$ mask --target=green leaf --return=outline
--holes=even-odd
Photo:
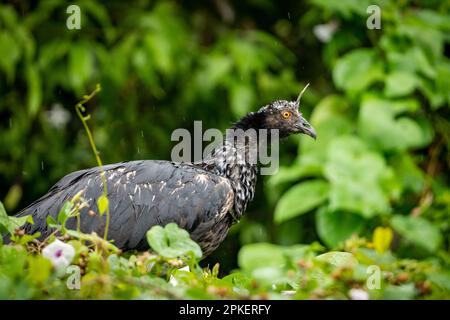
[[[351,266],[357,265],[358,263],[357,259],[351,253],[338,251],[332,251],[325,253],[318,256],[315,259],[329,263],[334,266],[336,267]]]
[[[109,203],[108,199],[105,195],[101,195],[98,199],[97,202],[100,215],[103,215],[107,210]]]
[[[46,222],[47,226],[51,227],[55,227],[57,225],[57,221],[50,215],[48,215],[46,219]]]
[[[274,218],[277,223],[285,221],[297,216],[305,213],[315,208],[325,201],[328,197],[329,186],[328,183],[322,180],[314,180],[301,183],[291,188],[282,196],[277,205],[275,211]]]
[[[397,71],[399,72],[394,72],[389,74],[386,78],[386,84],[384,90],[384,94],[388,97],[399,97],[408,95],[412,93],[416,87],[417,83],[415,74],[407,72],[401,71]]]
[[[63,226],[69,217],[73,206],[71,202],[70,201],[66,201],[60,210],[57,217],[57,222],[61,224]]]
[[[362,230],[365,224],[365,219],[358,215],[346,212],[329,210],[329,208],[323,207],[316,214],[316,229],[321,240],[330,248],[336,248],[349,238],[354,234],[358,235]]]
[[[376,81],[383,79],[384,75],[383,65],[375,50],[373,49],[356,49],[345,55],[338,60],[333,70],[333,78],[334,82],[339,89],[342,89],[350,93],[359,93]]]
[[[415,46],[405,51],[387,51],[387,59],[392,70],[401,71],[406,71],[412,73],[417,72],[426,76],[430,78],[435,78],[436,74],[436,71],[425,54],[421,48]]]
[[[435,252],[439,247],[442,242],[442,236],[438,228],[427,220],[423,218],[419,217],[407,216],[396,215],[391,219],[391,224],[394,230],[398,232],[399,234],[412,243],[426,250],[431,252]]]
[[[25,224],[26,222],[33,223],[33,218],[29,215],[21,217],[11,217],[7,215],[6,211],[2,202],[0,202],[0,231],[5,230],[10,234],[13,234],[15,229],[19,228]]]
[[[408,100],[394,102],[367,96],[362,100],[361,110],[359,114],[358,125],[358,129],[362,136],[369,141],[376,147],[382,150],[405,150],[415,147],[422,147],[427,145],[431,141],[432,137],[426,128],[421,126],[417,121],[405,116],[399,118],[399,114],[411,108],[416,108]]]
[[[240,250],[238,256],[238,264],[240,268],[246,271],[252,271],[260,268],[271,267],[282,267],[286,264],[286,260],[284,254],[282,250],[279,246],[273,244],[267,243],[256,243],[243,246]]]
[[[383,182],[387,180],[392,174],[392,170],[386,166],[384,158],[379,154],[369,150],[367,146],[358,138],[351,136],[343,136],[333,140],[328,149],[328,158],[325,168],[325,175],[330,182],[330,209],[348,211],[360,214],[366,218],[370,218],[378,214],[385,214],[390,212],[390,207],[387,195],[382,186]]]
[[[283,247],[268,243],[256,243],[254,244],[246,245],[241,248],[238,255],[238,264],[243,271],[251,276],[262,284],[271,286],[274,284],[286,283],[290,281],[286,276],[286,272],[285,268],[288,264],[289,260],[289,247]]]
[[[157,226],[152,227],[147,233],[147,240],[152,249],[160,255],[166,258],[173,258],[186,256],[192,254],[197,258],[202,258],[202,252],[200,246],[191,239],[187,231],[178,227],[175,223],[168,223],[165,227]]]
[[[299,167],[307,173],[311,175],[322,175],[324,165],[327,158],[327,150],[329,145],[336,137],[351,133],[354,129],[354,125],[348,116],[349,109],[347,100],[340,96],[336,95],[331,95],[321,100],[318,105],[314,108],[314,112],[311,116],[311,122],[313,126],[317,131],[318,139],[314,140],[303,135],[300,138]]]

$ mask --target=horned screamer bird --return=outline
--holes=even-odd
[[[224,239],[231,225],[242,216],[248,203],[253,199],[258,169],[258,164],[247,160],[240,154],[234,140],[225,135],[224,143],[215,150],[210,158],[200,163],[177,163],[169,161],[145,160],[125,162],[103,166],[105,177],[107,182],[110,213],[110,224],[108,232],[108,239],[113,240],[115,245],[124,250],[144,250],[148,248],[146,233],[153,225],[164,225],[173,222],[190,233],[192,239],[200,245],[205,256],[215,250]],[[40,231],[42,238],[48,236],[52,231],[46,224],[47,215],[56,218],[64,203],[81,191],[81,195],[90,205],[80,211],[80,231],[87,233],[103,234],[105,227],[105,216],[88,214],[97,211],[97,199],[103,194],[101,169],[97,167],[71,173],[64,177],[51,188],[48,193],[21,211],[18,216],[32,215],[35,224],[26,223],[23,228],[28,235]],[[300,103],[301,93],[297,101],[275,101],[255,112],[251,112],[235,123],[232,129],[277,129],[281,138],[298,133],[302,133],[316,138],[315,131],[298,110]],[[258,146],[258,142],[247,139],[243,149],[245,154]],[[65,226],[71,230],[77,228],[77,218],[70,218]]]

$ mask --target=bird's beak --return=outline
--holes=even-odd
[[[314,139],[316,139],[316,132],[315,130],[307,120],[302,117],[300,117],[300,120],[297,125],[298,131],[299,133],[303,133],[313,138]]]

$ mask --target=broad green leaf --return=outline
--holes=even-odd
[[[330,210],[329,208],[323,207],[316,214],[316,229],[321,240],[330,248],[336,248],[353,235],[358,235],[362,230],[365,224],[365,219],[358,215],[350,213]]]
[[[333,70],[333,79],[336,86],[350,93],[359,93],[376,81],[383,79],[384,75],[383,65],[375,50],[373,49],[356,49],[339,58]]]
[[[102,215],[106,212],[109,205],[109,203],[108,199],[105,195],[101,195],[98,199],[97,201],[98,203],[98,207],[100,215]]]
[[[405,96],[411,94],[414,90],[417,84],[416,76],[412,73],[401,71],[395,72],[389,74],[386,78],[386,82],[384,90],[384,94],[388,97],[398,97]]]
[[[9,234],[13,234],[15,229],[19,228],[25,224],[26,222],[30,223],[34,223],[31,215],[24,216],[22,217],[18,217],[8,216],[2,202],[0,202],[0,233],[5,231],[9,233]]]
[[[342,118],[346,117],[349,108],[349,104],[347,99],[342,96],[338,95],[328,95],[319,102],[315,107],[310,119],[311,124],[316,125],[324,122],[328,122],[328,120],[336,119],[337,117]]]
[[[147,240],[152,249],[160,255],[166,258],[173,258],[186,256],[192,254],[197,258],[202,258],[202,252],[200,246],[191,239],[187,231],[178,227],[175,223],[168,223],[165,227],[157,226],[152,227],[147,233]]]
[[[422,49],[426,56],[430,58],[430,62],[433,63],[442,55],[444,42],[444,34],[439,30],[430,27],[426,25],[418,25],[416,19],[410,16],[409,19],[405,19],[403,23],[402,23],[397,26],[396,33],[399,35],[408,37],[413,43],[415,48]]]
[[[358,262],[354,256],[351,253],[338,251],[332,251],[325,253],[318,256],[315,259],[329,263],[334,266],[337,267],[350,266],[354,266],[358,264]]]
[[[401,71],[406,71],[412,73],[417,72],[426,76],[433,79],[436,75],[436,71],[425,54],[421,48],[415,46],[405,51],[387,51],[387,59],[392,70]]]
[[[310,181],[303,182],[291,188],[282,196],[277,205],[275,211],[274,218],[277,223],[285,221],[297,216],[305,213],[315,208],[325,201],[328,197],[329,186],[327,182],[322,180],[312,180]]]
[[[34,224],[34,220],[32,215],[28,215],[20,217],[10,216],[9,217],[10,222],[14,225],[14,228],[18,228],[24,225],[25,223]]]
[[[392,218],[391,223],[393,229],[410,242],[428,251],[433,252],[437,250],[441,244],[443,239],[438,227],[434,225],[427,220],[423,218],[419,217],[407,216],[396,215]]]
[[[328,158],[325,168],[325,175],[330,182],[330,209],[335,210],[343,210],[357,213],[367,218],[370,218],[378,214],[386,214],[390,212],[390,207],[387,194],[384,190],[382,185],[392,174],[392,170],[386,166],[384,158],[379,154],[369,150],[367,146],[358,138],[351,136],[343,136],[333,140],[328,149]]]
[[[238,257],[238,264],[243,271],[251,276],[261,283],[267,285],[271,285],[279,283],[285,283],[290,280],[286,276],[285,266],[286,267],[289,260],[284,247],[279,246],[268,243],[257,243],[243,246],[239,252]]]
[[[431,141],[432,136],[427,129],[411,118],[398,116],[402,111],[408,108],[408,101],[390,102],[392,101],[368,97],[366,97],[362,103],[358,121],[358,129],[362,136],[369,141],[375,146],[383,150],[406,150],[413,147],[422,147],[427,145]],[[402,104],[406,105],[403,108]]]
[[[327,157],[327,150],[329,143],[338,136],[351,133],[354,129],[352,122],[347,115],[348,111],[348,103],[342,96],[332,95],[321,100],[315,108],[311,116],[311,122],[317,133],[318,139],[314,140],[303,135],[300,138],[299,162],[300,168],[310,175],[321,175],[323,171],[323,167]]]
[[[246,271],[252,271],[260,268],[273,267],[284,267],[286,263],[286,259],[284,254],[282,248],[276,245],[268,243],[256,243],[243,246],[240,250],[238,256],[238,264],[240,268]]]

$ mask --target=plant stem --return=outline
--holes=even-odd
[[[107,187],[107,183],[104,170],[103,169],[103,165],[96,146],[90,129],[86,121],[90,119],[90,115],[83,116],[83,112],[85,112],[84,104],[91,100],[97,93],[101,91],[101,88],[99,84],[97,84],[95,90],[88,95],[85,95],[81,101],[76,104],[75,108],[78,115],[82,122],[90,143],[91,147],[96,159],[97,163],[100,168],[103,187],[103,196],[107,199],[108,190]],[[104,235],[104,239],[107,240],[108,230],[109,228],[110,218],[109,201],[106,207],[106,219]]]

